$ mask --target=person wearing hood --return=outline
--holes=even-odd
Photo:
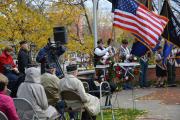
[[[37,113],[40,120],[47,120],[47,119],[52,117],[58,114],[55,108],[51,106],[48,105],[48,102],[47,97],[45,91],[43,87],[40,83],[41,83],[40,74],[40,69],[33,67],[26,69],[26,75],[25,80],[20,86],[17,93],[17,97],[20,98],[24,98],[28,100],[32,105],[34,109]],[[28,120],[29,116],[28,118],[28,112],[27,114],[27,120]]]

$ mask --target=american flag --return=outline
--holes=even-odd
[[[168,20],[167,18],[156,14],[147,9],[145,6],[133,0],[118,0],[117,5],[114,12],[114,19],[113,26],[129,31],[140,37],[152,48],[154,48],[159,41],[160,40],[158,40],[164,30],[164,29],[168,22]]]

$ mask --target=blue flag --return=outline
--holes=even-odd
[[[170,43],[166,41],[165,42],[163,50],[163,64],[165,64],[167,59],[171,52],[173,47],[173,44]]]
[[[145,55],[148,50],[148,48],[140,42],[139,41],[135,41],[137,42],[133,43],[132,50],[131,49],[131,54],[136,55],[134,56],[140,57],[144,55]]]
[[[144,40],[140,37],[134,34],[133,34],[137,39],[138,40],[134,43],[133,44],[132,48],[131,53],[132,54],[138,57],[140,57],[144,55],[145,53],[146,55],[146,52],[150,49],[154,52],[155,52],[160,45],[161,37],[159,39],[159,43],[157,43],[157,44],[154,48],[149,48],[147,43],[146,45],[146,41],[145,43]]]

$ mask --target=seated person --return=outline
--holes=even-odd
[[[46,73],[42,74],[41,77],[41,83],[43,86],[45,90],[46,96],[47,94],[48,103],[49,105],[56,106],[57,103],[60,99],[60,94],[59,85],[58,87],[60,80],[55,74],[56,70],[53,66],[48,66]]]
[[[16,93],[19,85],[20,83],[19,81],[18,83],[18,78],[19,78],[17,74],[18,72],[19,74],[19,72],[13,60],[13,58],[11,54],[12,54],[13,50],[13,48],[9,46],[5,48],[0,56],[0,73],[4,74],[8,79],[9,81],[8,87],[12,92],[11,96],[14,97],[16,97]]]
[[[10,97],[6,95],[6,93],[8,82],[8,78],[4,76],[4,75],[0,73],[0,111],[1,111],[7,116],[8,120],[19,120],[19,118],[17,114],[16,109],[14,105],[13,99]]]
[[[39,118],[44,120],[45,119],[50,118],[58,114],[55,108],[51,106],[48,105],[48,102],[47,97],[45,93],[45,91],[43,87],[40,83],[41,83],[40,74],[40,69],[33,67],[26,69],[26,75],[25,80],[20,86],[18,89],[17,96],[19,98],[24,98],[28,100],[32,105],[37,113]],[[28,115],[27,116],[28,118]]]
[[[77,92],[81,98],[83,103],[85,104],[86,109],[88,109],[89,112],[94,115],[93,118],[94,119],[96,119],[95,115],[97,115],[100,111],[100,103],[98,98],[91,95],[85,92],[85,90],[82,82],[78,79],[77,78],[77,73],[78,73],[77,69],[77,65],[73,64],[66,67],[67,68],[67,72],[68,74],[61,80],[60,81],[59,85],[60,91],[70,90],[71,91],[77,91]],[[75,103],[68,103],[68,101],[66,101],[68,107],[73,108],[71,109],[75,109],[79,107],[80,105],[81,104],[76,101],[73,102]],[[84,111],[82,115],[82,120],[88,120],[90,116],[88,114],[86,110],[85,113]],[[73,104],[75,104],[76,102],[76,105]]]
[[[57,109],[60,114],[64,113],[63,112],[63,110],[65,106],[64,101],[60,100],[61,99],[60,96],[60,92],[59,85],[60,79],[55,75],[56,71],[56,67],[55,69],[53,65],[48,65],[46,68],[46,72],[42,75],[41,76],[41,83],[43,86],[45,90],[47,96],[48,102],[48,104],[53,106]],[[69,113],[70,119],[74,119],[75,115],[75,113],[71,112]]]

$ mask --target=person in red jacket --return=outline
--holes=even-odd
[[[14,105],[13,99],[9,96],[7,95],[6,94],[8,82],[7,76],[6,78],[3,74],[0,73],[0,111],[1,111],[7,116],[8,120],[20,120],[17,114],[16,109]]]
[[[1,55],[0,56],[0,73],[3,73],[3,75],[6,71],[6,67],[9,67],[9,69],[14,70],[16,72],[18,72],[18,69],[17,69],[12,57],[11,54],[13,52],[13,48],[9,46],[7,46],[3,51]]]
[[[16,97],[17,87],[19,86],[18,83],[19,85],[18,80],[19,76],[18,75],[19,72],[13,60],[13,58],[11,54],[12,54],[13,50],[13,48],[9,46],[5,47],[5,48],[0,56],[0,73],[4,74],[8,79],[9,80],[9,84],[8,87],[12,92],[11,96],[14,97]]]

